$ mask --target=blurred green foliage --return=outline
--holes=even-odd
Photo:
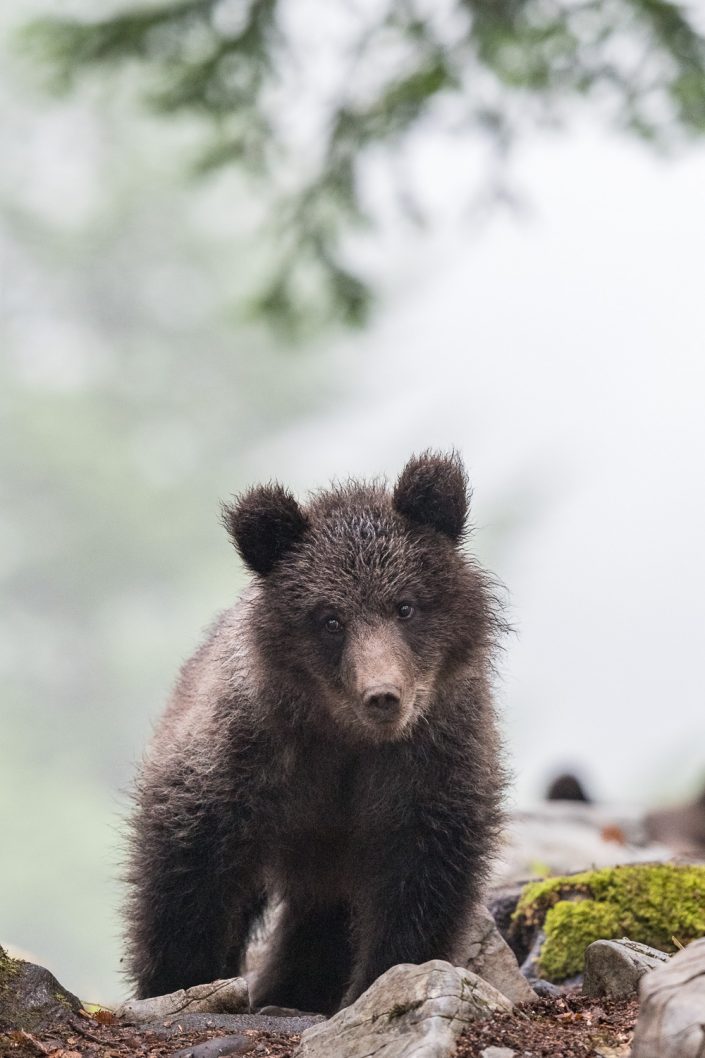
[[[412,0],[373,0],[354,5],[288,5],[279,0],[176,0],[136,4],[96,16],[94,4],[80,17],[44,17],[30,25],[28,40],[52,74],[55,89],[69,89],[79,72],[125,65],[142,73],[147,104],[165,116],[187,112],[207,123],[208,135],[195,166],[200,173],[231,164],[249,173],[251,192],[261,208],[260,237],[273,248],[273,266],[252,295],[251,308],[289,329],[334,316],[355,324],[365,321],[370,305],[371,289],[351,260],[345,235],[375,213],[366,199],[361,172],[367,157],[399,155],[401,146],[429,123],[464,136],[479,136],[502,156],[519,134],[540,123],[563,123],[579,98],[621,130],[663,145],[705,131],[705,40],[691,6],[668,0]]]
[[[195,135],[183,125],[176,134],[135,107],[128,91],[80,89],[68,105],[28,92],[22,65],[3,45],[7,23],[27,16],[27,0],[0,9],[0,123],[3,128],[3,164],[0,168],[0,703],[0,939],[38,958],[85,999],[114,1000],[119,996],[121,823],[134,764],[183,660],[217,610],[229,604],[240,589],[239,563],[219,521],[219,502],[255,477],[253,461],[259,445],[332,396],[331,372],[323,358],[303,349],[294,360],[259,330],[232,319],[232,277],[261,264],[239,210],[224,218],[221,202],[233,195],[229,176],[194,189],[180,178]]]

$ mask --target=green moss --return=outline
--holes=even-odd
[[[0,948],[0,991],[5,990],[7,987],[11,978],[17,975],[19,968],[17,961],[11,958],[1,946]]]
[[[597,939],[608,939],[624,935],[625,931],[620,928],[618,915],[612,906],[588,900],[576,903],[561,900],[548,911],[544,925],[546,936],[539,962],[541,975],[553,981],[559,981],[581,972],[583,968],[584,952],[588,945]]]
[[[7,953],[4,948],[0,947],[0,968],[4,971],[15,966],[16,960],[12,959]]]
[[[585,947],[597,939],[614,939],[624,936],[666,951],[675,951],[674,936],[682,945],[705,934],[705,867],[658,864],[605,868],[580,874],[547,879],[526,886],[513,917],[513,928],[519,936],[542,924],[546,937],[539,960],[539,970],[548,980],[559,981],[582,971]]]
[[[20,972],[21,964],[16,960],[11,958],[1,946],[0,949],[0,1030],[16,1027],[14,1023],[14,992],[13,981]]]

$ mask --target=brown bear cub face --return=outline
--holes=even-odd
[[[486,594],[482,577],[456,549],[464,533],[467,510],[467,480],[460,460],[425,456],[409,463],[391,495],[383,486],[350,485],[319,494],[305,510],[280,486],[256,487],[224,511],[224,520],[243,559],[261,581],[255,609],[258,639],[270,666],[273,658],[285,676],[309,688],[313,686],[326,713],[347,740],[381,742],[408,738],[434,698],[439,672],[445,678],[471,655],[487,634]]]

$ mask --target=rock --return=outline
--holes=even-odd
[[[587,863],[597,868],[630,863],[668,861],[672,854],[668,845],[651,841],[642,812],[627,807],[598,805],[567,801],[552,801],[512,813],[504,837],[504,846],[493,868],[491,887],[510,885],[527,878],[567,874],[584,870]]]
[[[525,887],[531,880],[527,878],[508,886],[499,886],[489,892],[487,906],[503,938],[511,945],[511,923],[514,912]]]
[[[301,1011],[294,1008],[283,1007],[276,1005],[267,1005],[257,1009],[256,1013],[263,1016],[282,1018],[296,1018],[315,1017],[316,1015],[311,1012]]]
[[[509,1012],[513,1005],[504,995],[473,973],[440,960],[432,960],[421,965],[403,964],[390,968],[352,1005],[340,1011],[328,1021],[306,1030],[293,1058],[365,1058],[373,1054],[378,1058],[449,1058],[465,1025],[476,1019],[489,1017],[496,1011]]]
[[[648,834],[654,840],[664,843],[676,854],[701,857],[705,856],[705,789],[698,798],[692,802],[653,812],[645,817],[645,826]]]
[[[487,909],[483,907],[477,910],[466,938],[468,955],[465,963],[466,968],[479,976],[492,985],[516,1004],[531,1002],[537,998],[535,993],[521,972],[515,955],[498,930],[493,917]]]
[[[325,1020],[324,1015],[299,1016],[290,1018],[269,1016],[257,1014],[187,1014],[180,1016],[173,1016],[165,1019],[146,1022],[139,1025],[142,1031],[152,1033],[164,1039],[169,1039],[185,1032],[200,1033],[215,1031],[238,1034],[250,1031],[275,1033],[283,1035],[300,1035],[308,1028]]]
[[[564,989],[550,982],[541,979],[537,979],[532,982],[532,987],[537,996],[541,998],[555,998],[564,994]]]
[[[545,932],[541,929],[537,929],[535,932],[532,945],[521,965],[520,969],[523,976],[535,987],[536,983],[543,978],[540,977],[540,959],[546,939]]]
[[[649,946],[623,938],[619,940],[598,940],[589,945],[585,952],[585,967],[583,981],[583,991],[585,995],[596,996],[624,997],[637,993],[640,979],[646,973],[669,961],[670,955]]]
[[[81,1009],[80,1000],[61,986],[54,976],[45,968],[22,960],[10,958],[0,947],[0,1031],[9,1030],[39,1031],[57,1023],[65,1021]]]
[[[515,1058],[516,1052],[509,1048],[492,1046],[482,1050],[480,1053],[480,1058]]]
[[[639,986],[640,1008],[632,1046],[632,1058],[701,1058],[705,1053],[705,937],[692,943],[672,957],[669,962],[643,977]]]
[[[257,1046],[256,1039],[242,1035],[219,1037],[186,1047],[172,1053],[168,1058],[221,1058],[225,1056],[246,1054],[254,1050]]]
[[[250,1008],[247,982],[242,978],[232,978],[194,986],[187,989],[182,989],[170,994],[143,999],[129,1000],[116,1010],[116,1017],[133,1024],[141,1024],[145,1022],[176,1016],[195,1013],[222,1014],[248,1013]]]

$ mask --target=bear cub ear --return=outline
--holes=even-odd
[[[222,520],[244,562],[254,572],[261,575],[267,575],[292,546],[301,539],[309,523],[293,495],[278,484],[255,487],[238,497],[233,505],[222,505]]]
[[[427,451],[409,461],[399,477],[393,493],[393,506],[401,514],[413,523],[430,526],[443,533],[455,542],[459,542],[465,529],[469,503],[469,491],[466,472],[459,456],[455,452],[448,455]]]

